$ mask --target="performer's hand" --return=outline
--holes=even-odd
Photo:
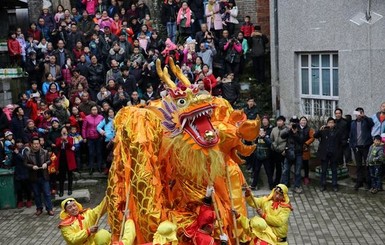
[[[263,212],[261,208],[259,208],[256,210],[258,214],[262,217],[263,216]]]
[[[125,220],[131,219],[130,218],[130,211],[128,208],[127,211],[124,212]]]
[[[206,197],[212,197],[212,195],[214,192],[214,187],[212,185],[208,185],[206,189]]]
[[[42,168],[45,169],[47,169],[47,164],[45,162],[43,165],[42,163]]]
[[[39,167],[35,165],[31,168],[33,168],[33,170],[38,170],[39,168]]]
[[[252,191],[248,186],[245,191],[245,197],[251,196],[252,192]]]
[[[89,228],[89,229],[91,233],[96,233],[98,231],[98,227],[99,226],[95,225]]]
[[[228,240],[228,236],[225,234],[221,234],[220,237],[220,241],[227,242]]]
[[[236,218],[239,218],[240,214],[234,209],[231,210],[233,214],[234,214]]]

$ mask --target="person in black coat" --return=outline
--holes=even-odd
[[[15,178],[15,187],[17,195],[17,208],[21,208],[25,205],[29,209],[32,205],[32,195],[31,184],[29,180],[29,172],[28,168],[24,164],[24,153],[30,149],[28,148],[24,148],[24,143],[20,140],[16,140],[16,146],[12,154],[12,158],[13,166],[15,166],[14,176]],[[23,201],[25,197],[26,202]]]
[[[332,172],[332,183],[334,191],[338,191],[337,176],[337,160],[339,156],[339,153],[341,145],[342,137],[341,139],[342,132],[336,127],[335,120],[330,116],[327,121],[327,125],[323,125],[314,135],[314,137],[319,139],[320,141],[317,154],[319,159],[321,160],[321,178],[320,182],[321,186],[321,191],[326,191],[326,177],[328,166],[330,165]]]
[[[41,62],[37,60],[37,53],[34,51],[30,51],[29,54],[29,58],[27,59],[26,66],[26,70],[28,73],[28,81],[35,81],[39,84],[37,85],[41,85],[42,69],[42,64]]]
[[[124,65],[124,66],[121,67],[122,76],[117,79],[117,83],[122,86],[124,90],[127,94],[131,95],[133,91],[137,91],[137,82],[134,76],[129,73],[130,68],[129,67]]]
[[[88,76],[87,81],[88,79],[89,90],[92,100],[96,101],[96,96],[99,91],[100,86],[104,83],[104,79],[105,73],[103,65],[99,63],[97,58],[94,54],[91,57],[91,64],[88,68]]]
[[[337,164],[339,164],[348,163],[352,161],[351,151],[349,145],[350,124],[351,122],[346,119],[342,117],[343,113],[342,109],[338,108],[336,108],[334,112],[335,114],[335,118],[336,124],[335,126],[338,131],[340,131],[341,141],[341,145],[340,149],[338,153]]]
[[[19,106],[15,108],[13,112],[13,116],[11,122],[11,130],[13,133],[15,141],[16,140],[20,140],[24,139],[24,129],[27,125],[27,119],[29,119],[25,116],[24,115],[24,111],[22,107]]]

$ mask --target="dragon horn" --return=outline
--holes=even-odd
[[[161,67],[161,63],[160,59],[157,59],[156,62],[156,67],[157,73],[159,77],[168,87],[169,88],[176,88],[176,84],[171,80],[169,75],[168,72],[168,70],[165,66],[163,71]]]
[[[187,77],[184,75],[181,69],[178,65],[175,65],[174,60],[171,58],[169,58],[169,64],[171,69],[174,74],[182,83],[184,85],[187,87],[191,86],[191,84]]]

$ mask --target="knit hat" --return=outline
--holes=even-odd
[[[14,134],[10,131],[8,129],[5,133],[5,137],[8,137],[9,136]]]
[[[34,122],[32,119],[29,119],[26,121],[27,125],[31,122],[35,123]]]
[[[55,121],[59,123],[60,123],[59,119],[57,117],[53,117],[51,120],[51,124],[52,123]]]

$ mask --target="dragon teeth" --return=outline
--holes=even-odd
[[[182,124],[182,126],[180,127],[184,128],[185,124],[186,124],[187,120],[188,119],[184,118]]]

